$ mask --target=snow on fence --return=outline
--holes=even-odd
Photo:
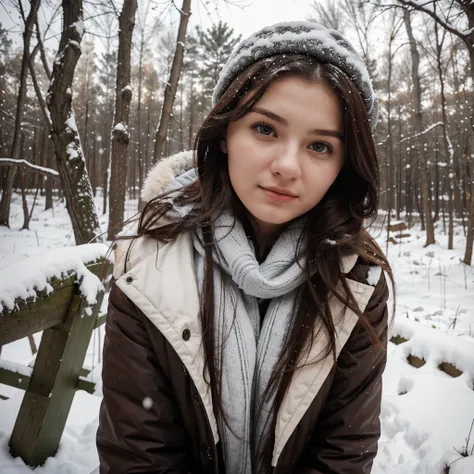
[[[26,390],[9,443],[11,454],[15,457],[19,455],[28,466],[39,466],[56,453],[76,390],[83,389],[90,392],[94,390],[93,383],[80,378],[82,366],[93,330],[104,322],[104,315],[98,315],[112,267],[112,263],[108,256],[108,247],[103,244],[89,244],[52,250],[41,255],[24,259],[0,270],[0,346],[43,330],[42,338],[33,368],[0,360],[0,383]]]

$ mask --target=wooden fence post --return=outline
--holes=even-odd
[[[25,393],[10,441],[10,451],[13,456],[20,456],[26,464],[33,466],[42,465],[49,456],[55,456],[73,400],[82,366],[104,295],[101,291],[97,296],[97,303],[92,307],[88,305],[85,299],[76,287],[65,322],[44,331],[28,389]]]

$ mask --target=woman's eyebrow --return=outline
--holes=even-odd
[[[285,126],[289,126],[287,120],[280,116],[268,110],[261,107],[256,106],[251,109],[250,112],[255,112],[268,117]],[[338,131],[333,130],[317,129],[313,129],[308,131],[309,133],[318,135],[322,135],[331,136],[337,138],[343,142],[343,135]]]

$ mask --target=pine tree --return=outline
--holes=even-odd
[[[202,67],[200,73],[202,80],[202,94],[201,98],[202,104],[201,110],[205,113],[210,107],[212,91],[218,80],[220,71],[230,55],[233,49],[240,40],[242,35],[236,37],[233,29],[226,23],[221,21],[217,24],[215,24],[206,30],[197,27],[197,33],[200,56]]]
[[[235,37],[233,28],[221,21],[217,24],[213,24],[209,29],[203,31],[198,26],[197,31],[201,48],[202,48],[203,72],[208,79],[207,86],[211,88],[217,83],[222,67],[227,60],[236,44],[240,41],[241,36]]]

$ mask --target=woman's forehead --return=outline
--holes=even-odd
[[[326,128],[340,130],[342,125],[342,116],[339,99],[331,87],[324,81],[311,81],[295,76],[288,76],[279,78],[271,82],[260,99],[254,104],[250,110],[266,115],[287,126],[289,122],[306,122],[318,124],[324,123]],[[276,118],[271,116],[276,114]],[[248,94],[252,95],[252,91]]]

